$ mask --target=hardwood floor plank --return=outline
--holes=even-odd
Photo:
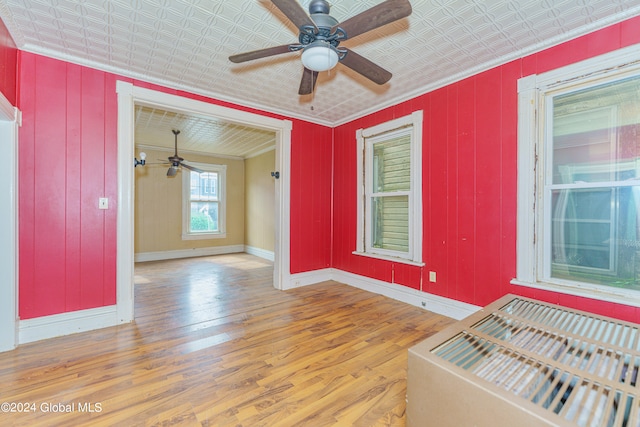
[[[448,318],[332,281],[282,292],[272,288],[273,263],[245,254],[229,255],[137,264],[135,274],[135,323],[22,345],[13,351],[0,354],[0,401],[34,405],[32,412],[0,413],[0,424],[19,426],[258,426],[404,426],[407,349],[453,322]]]

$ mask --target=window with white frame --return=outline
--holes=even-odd
[[[358,223],[356,249],[355,254],[393,260],[401,262],[422,265],[422,157],[421,153],[422,139],[422,111],[417,111],[410,115],[365,129],[359,129],[356,133],[358,148]]]
[[[525,77],[519,81],[519,113],[517,277],[514,283],[640,306],[640,65],[634,49],[624,50],[540,75]]]
[[[226,165],[217,165],[191,162],[190,164],[204,172],[199,172],[183,169],[183,239],[206,239],[226,237],[225,226],[225,193]]]

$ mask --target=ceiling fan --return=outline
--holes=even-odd
[[[308,15],[297,0],[272,0],[273,4],[293,22],[299,29],[298,43],[278,46],[229,56],[230,62],[239,63],[295,51],[302,51],[301,59],[304,66],[302,78],[298,94],[303,95],[311,94],[314,89],[318,73],[332,68],[339,62],[372,81],[380,85],[389,81],[392,76],[390,72],[351,50],[340,46],[341,42],[408,16],[412,13],[412,9],[408,0],[387,0],[340,23],[329,14],[330,4],[325,0],[311,0]]]
[[[204,172],[203,171],[190,165],[186,164],[184,159],[178,155],[177,142],[177,137],[179,133],[180,135],[180,130],[172,129],[172,131],[175,137],[175,152],[173,156],[167,157],[171,165],[167,172],[167,176],[172,177],[176,175],[180,166],[193,171],[200,173]]]

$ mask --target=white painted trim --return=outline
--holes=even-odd
[[[118,184],[117,227],[116,285],[117,299],[117,310],[119,323],[126,323],[134,320],[134,288],[133,284],[134,272],[134,170],[131,166],[132,158],[134,158],[134,121],[135,101],[132,84],[116,81],[116,87],[118,106],[118,119],[117,170]]]
[[[275,255],[274,251],[271,251],[251,246],[245,245],[244,248],[244,252],[270,261],[274,261],[275,257]]]
[[[134,170],[132,163],[134,156],[134,117],[135,105],[142,105],[190,114],[213,117],[218,119],[276,132],[276,168],[281,172],[275,192],[276,202],[276,239],[274,269],[274,287],[281,290],[282,282],[289,279],[290,251],[290,181],[289,177],[290,163],[290,148],[292,124],[290,120],[282,120],[230,108],[205,102],[135,86],[128,82],[116,81],[116,88],[118,103],[118,199],[117,242],[117,308],[119,322],[131,322],[134,318],[133,301],[134,247],[133,243],[134,229]]]
[[[517,238],[518,252],[516,266],[516,276],[522,280],[534,281],[535,273],[535,236],[537,231],[535,227],[535,215],[536,183],[535,173],[536,163],[538,158],[536,154],[538,147],[536,133],[538,128],[537,123],[536,108],[538,92],[535,86],[536,74],[518,80],[518,135],[517,184],[518,188],[517,197]]]
[[[429,311],[459,320],[464,318],[478,311],[481,307],[447,298],[431,294],[400,285],[394,284],[339,270],[333,269],[332,280],[342,283],[367,291],[382,295],[414,306],[423,308]]]
[[[273,282],[276,289],[283,290],[290,280],[290,187],[291,183],[289,173],[291,169],[290,162],[292,121],[286,120],[282,122],[282,128],[276,132],[276,137],[275,170],[280,172],[279,178],[275,180],[275,249]]]
[[[235,253],[243,253],[245,248],[244,245],[227,245],[227,246],[196,248],[166,251],[150,252],[136,253],[134,257],[135,262],[143,262],[165,260],[186,258],[219,255]]]
[[[329,268],[307,272],[292,274],[286,289],[291,289],[331,280],[367,291],[385,296],[414,306],[423,308],[429,311],[459,320],[464,318],[483,308],[478,306],[427,293],[400,285],[394,284],[336,269]]]
[[[14,121],[17,117],[16,113],[16,109],[10,102],[2,92],[0,92],[0,121]]]
[[[4,161],[0,171],[0,270],[2,274],[2,280],[0,280],[0,352],[11,350],[17,346],[18,342],[18,238],[18,132],[20,124],[21,112],[13,106],[0,91],[0,152]]]
[[[365,210],[365,195],[364,170],[364,152],[365,142],[363,133],[363,129],[358,129],[356,132],[357,158],[356,171],[356,185],[357,195],[356,218],[354,218],[356,225],[356,253],[365,253],[365,240],[364,221],[363,221]]]
[[[119,323],[116,306],[115,305],[46,316],[31,319],[21,320],[19,324],[19,342],[21,344],[82,332],[113,326]]]
[[[422,123],[422,114],[421,109],[411,114],[398,118],[384,122],[378,124],[361,130],[361,136],[364,138],[372,138],[377,136],[406,126],[415,125],[419,122]]]
[[[370,253],[364,252],[357,251],[352,251],[353,255],[366,257],[376,259],[384,260],[392,262],[399,263],[416,266],[422,267],[426,264],[423,262],[417,262],[404,258],[397,257],[388,255],[384,255],[376,253]],[[360,226],[359,229],[363,229]]]
[[[357,191],[356,212],[357,216],[356,239],[356,249],[353,254],[394,261],[407,264],[423,266],[422,251],[423,226],[422,159],[423,110],[416,110],[411,114],[356,131],[357,156],[356,163],[356,183]],[[406,192],[396,192],[395,194],[408,195],[410,217],[408,226],[409,232],[408,253],[372,247],[372,222],[364,218],[371,207],[371,200],[375,191],[371,188],[373,163],[373,145],[384,141],[397,135],[410,135],[410,189]],[[411,129],[406,128],[411,125]]]
[[[423,180],[423,159],[422,155],[423,139],[423,128],[424,118],[423,110],[416,110],[411,115],[412,129],[411,160],[411,191],[412,195],[411,199],[412,223],[411,225],[413,262],[423,263],[423,223],[424,219],[423,214],[423,190],[422,186]],[[417,245],[413,242],[418,239]]]
[[[293,274],[292,274],[289,282],[285,289],[292,289],[310,285],[326,281],[333,280],[334,270],[330,268],[318,270]]]
[[[511,284],[627,305],[640,307],[640,292],[616,287],[568,281],[551,278],[549,272],[545,270],[545,248],[549,254],[550,230],[544,230],[545,225],[550,223],[550,218],[545,217],[551,211],[544,208],[544,174],[549,172],[544,162],[550,148],[545,146],[544,121],[550,97],[567,92],[580,90],[610,80],[613,76],[616,80],[640,74],[640,43],[562,67],[537,75],[526,76],[518,80],[518,149],[516,278],[512,279]]]
[[[593,85],[595,81],[608,77],[612,72],[618,75],[622,78],[625,74],[636,74],[640,68],[640,58],[637,57],[640,53],[640,44],[636,44],[571,64],[537,75],[524,77],[520,80],[534,78],[536,79],[528,83],[524,87],[532,88],[532,86],[544,91],[548,91],[555,90],[559,87],[569,87],[568,90],[573,91],[576,87]]]

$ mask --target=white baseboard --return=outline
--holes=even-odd
[[[245,251],[245,245],[230,245],[228,246],[208,247],[166,251],[139,253],[134,254],[134,262],[144,262],[153,261],[174,259],[194,257],[218,255],[234,253],[241,253]]]
[[[313,284],[322,282],[324,281],[333,280],[333,272],[334,270],[330,268],[318,270],[308,272],[298,273],[290,275],[290,283],[283,283],[283,290],[292,289]]]
[[[323,269],[315,271],[293,274],[291,276],[291,282],[287,289],[313,284],[328,280],[334,280],[360,289],[378,294],[449,317],[460,320],[478,311],[481,307],[447,298],[423,292],[400,285],[390,283],[335,269]]]
[[[247,253],[270,261],[274,261],[275,259],[275,255],[274,251],[270,251],[263,249],[245,245],[244,250]]]
[[[40,340],[113,326],[119,324],[117,316],[116,305],[108,306],[40,317],[32,319],[20,320],[18,336],[19,344],[23,344]]]

